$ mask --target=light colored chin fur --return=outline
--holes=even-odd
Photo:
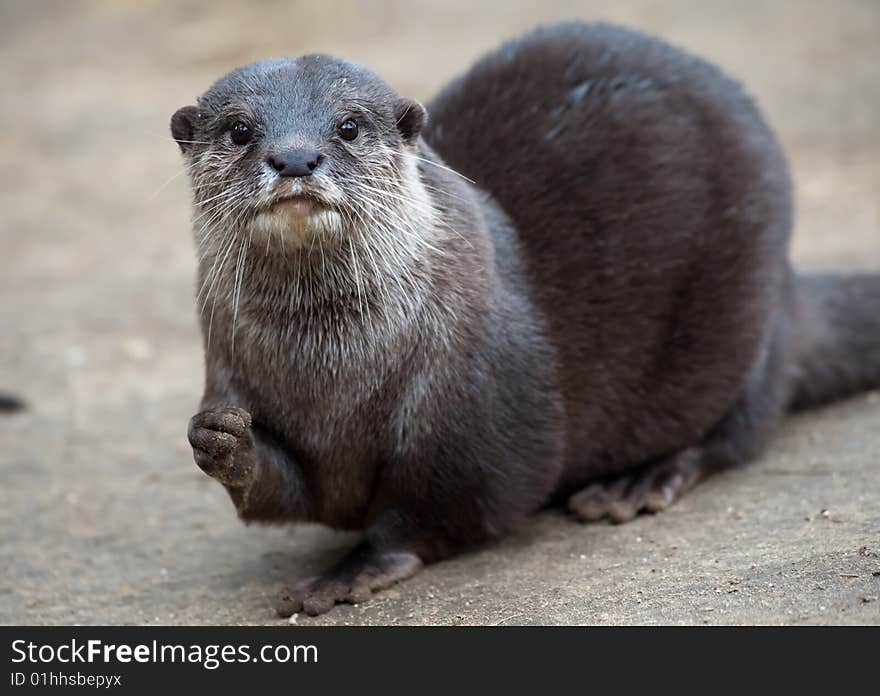
[[[305,215],[291,210],[282,203],[262,210],[250,221],[250,233],[254,245],[266,244],[278,249],[286,249],[292,251],[349,244],[351,239],[371,243],[370,238],[379,231],[371,228],[382,216],[378,210],[362,214],[345,214],[330,207],[318,207]],[[420,179],[416,159],[405,156],[400,184],[401,190],[378,206],[389,212],[404,206],[407,214],[397,220],[401,226],[392,245],[398,247],[397,251],[410,258],[422,256],[433,240],[421,239],[420,235],[430,231],[433,226],[436,214],[427,191]],[[341,199],[334,182],[323,182],[323,186],[332,194],[332,199]],[[400,204],[401,193],[409,200],[406,206]],[[302,189],[296,182],[292,188],[295,194]],[[360,229],[350,229],[354,224]]]
[[[268,241],[275,239],[281,244],[291,249],[307,248],[319,244],[326,244],[340,238],[343,232],[343,219],[340,213],[332,209],[322,208],[303,215],[292,213],[281,205],[258,213],[251,223],[255,239],[259,236]]]

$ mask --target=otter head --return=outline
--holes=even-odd
[[[314,55],[258,62],[236,70],[217,81],[194,105],[181,108],[171,118],[171,131],[188,163],[196,210],[196,230],[200,243],[221,245],[230,231],[266,237],[289,249],[339,245],[378,228],[398,234],[409,226],[427,198],[414,163],[418,138],[427,116],[421,104],[401,96],[370,70],[328,56]]]

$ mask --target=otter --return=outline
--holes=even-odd
[[[485,56],[423,108],[364,67],[321,54],[259,62],[234,70],[171,118],[171,131],[187,162],[193,192],[199,304],[205,351],[205,392],[187,431],[197,465],[225,486],[242,520],[272,523],[314,521],[339,529],[365,530],[362,539],[335,567],[282,592],[278,612],[320,614],[341,602],[360,602],[426,565],[500,536],[543,507],[564,503],[578,520],[624,522],[643,512],[660,512],[706,476],[754,459],[787,411],[826,403],[880,385],[880,276],[799,275],[788,261],[793,199],[786,162],[775,137],[742,87],[711,64],[643,33],[608,25],[569,23],[536,29]]]

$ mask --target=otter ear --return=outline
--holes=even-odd
[[[397,127],[403,137],[405,142],[410,143],[415,142],[427,120],[427,114],[425,108],[417,101],[405,98],[402,98],[397,102],[395,114]]]
[[[170,123],[171,134],[180,147],[182,153],[186,153],[191,146],[195,130],[195,123],[198,113],[198,108],[195,106],[186,106],[179,109],[172,115]]]

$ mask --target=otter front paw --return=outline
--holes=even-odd
[[[251,416],[246,410],[234,407],[224,407],[217,409],[203,411],[193,416],[189,423],[188,438],[193,450],[195,462],[208,475],[231,487],[246,487],[250,482],[254,469],[253,440],[251,429]]]

